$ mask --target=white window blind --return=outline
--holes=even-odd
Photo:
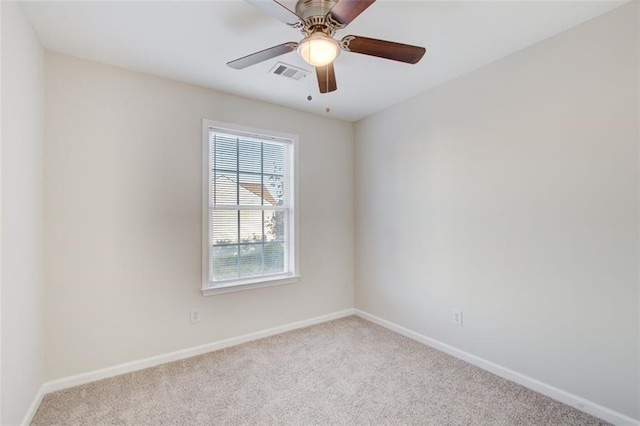
[[[254,283],[264,280],[292,276],[294,272],[293,229],[292,205],[293,201],[292,178],[293,141],[267,135],[263,136],[209,126],[208,131],[208,276],[206,287],[228,286]]]

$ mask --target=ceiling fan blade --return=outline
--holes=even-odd
[[[343,38],[341,44],[343,50],[393,60],[413,64],[415,64],[421,60],[426,51],[424,47],[415,46],[399,43],[357,36],[350,35]]]
[[[345,26],[351,22],[376,0],[339,0],[331,9],[328,14],[336,21]]]
[[[292,27],[297,28],[302,26],[304,22],[299,16],[289,9],[275,0],[244,0],[247,2],[280,21]]]
[[[334,68],[333,63],[328,63],[330,64],[318,67],[315,67],[320,91],[320,93],[325,93],[332,92],[337,90],[337,86]]]
[[[251,54],[234,60],[227,63],[227,66],[236,69],[242,69],[250,66],[295,50],[299,44],[295,42],[289,42],[256,52]]]

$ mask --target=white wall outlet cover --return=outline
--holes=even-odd
[[[452,322],[458,326],[462,326],[463,318],[462,316],[462,312],[461,308],[452,308]]]
[[[200,322],[201,316],[200,318],[200,313],[199,309],[191,309],[190,312],[190,322],[192,323],[196,323]]]

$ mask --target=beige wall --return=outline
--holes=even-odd
[[[463,350],[638,419],[638,357],[638,4],[628,5],[359,122],[356,126],[356,307]],[[451,307],[463,308],[464,327],[452,325]]]
[[[43,226],[44,200],[43,167],[44,119],[44,52],[36,36],[18,4],[14,2],[2,2],[2,239],[2,351],[1,355],[2,385],[2,425],[12,425],[20,423],[43,382],[44,374],[43,347],[43,307],[44,233]]]
[[[47,244],[46,341],[45,347],[47,379],[53,379],[203,344],[353,307],[353,124],[334,120],[54,53],[46,53],[46,216]],[[299,228],[300,270],[303,276],[299,283],[207,297],[201,296],[201,231],[202,118],[299,135]],[[200,308],[202,321],[192,326],[189,322],[189,308]]]

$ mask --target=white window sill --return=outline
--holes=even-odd
[[[268,279],[264,278],[252,279],[240,281],[236,281],[215,286],[216,287],[207,287],[201,289],[203,296],[208,296],[227,293],[247,290],[259,288],[275,286],[296,283],[301,276],[299,275],[292,275],[288,276],[281,276]]]

